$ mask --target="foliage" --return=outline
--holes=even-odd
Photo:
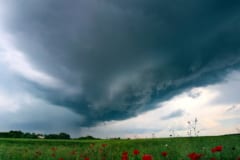
[[[34,133],[24,133],[21,131],[12,131],[8,132],[0,132],[0,138],[38,138],[38,135]]]
[[[66,133],[60,133],[58,134],[53,134],[45,135],[45,139],[70,139],[70,135]]]
[[[39,138],[43,137],[41,138],[52,139],[69,139],[71,138],[69,134],[65,133],[61,132],[63,133],[55,134],[51,134],[45,135],[33,133],[24,133],[21,131],[11,131],[9,132],[0,132],[0,138],[20,138],[35,139]]]

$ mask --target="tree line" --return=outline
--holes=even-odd
[[[0,132],[0,138],[18,138],[35,139],[71,139],[71,136],[69,134],[62,132],[58,134],[41,134],[31,133],[27,132],[25,133],[21,131],[11,130],[13,131],[5,132]],[[87,136],[76,138],[73,139],[84,140],[97,140],[101,138],[96,138],[92,136],[88,135]]]
[[[29,133],[27,132],[25,133],[21,131],[11,131],[7,132],[0,132],[0,138],[23,138],[40,139],[71,139],[70,135],[66,133],[60,132],[62,133],[56,134],[43,134]]]

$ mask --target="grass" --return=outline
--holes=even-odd
[[[168,159],[175,160],[185,160],[190,159],[186,156],[190,153],[194,152],[203,154],[200,160],[209,159],[213,157],[224,160],[236,160],[240,155],[240,135],[229,135],[227,136],[199,137],[171,138],[147,139],[125,140],[50,140],[18,139],[0,139],[0,160],[58,160],[62,158],[65,160],[84,160],[87,156],[91,160],[121,160],[121,156],[124,151],[128,152],[129,160],[135,160],[136,157],[132,153],[134,149],[138,149],[141,154],[137,156],[140,160],[143,154],[151,154],[154,160]],[[223,146],[223,150],[220,152],[212,153],[211,150],[214,147],[219,145]],[[167,151],[168,155],[167,157],[161,156],[161,152]],[[107,146],[103,148],[102,144],[107,144]]]

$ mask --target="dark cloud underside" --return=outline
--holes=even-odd
[[[185,89],[196,86],[203,85],[219,81],[228,70],[239,67],[240,58],[239,54],[240,38],[240,1],[234,0],[221,2],[216,0],[210,1],[175,0],[171,1],[164,0],[134,0],[128,1],[104,0],[100,1],[94,0],[65,1],[61,0],[43,0],[35,1],[11,0],[6,3],[7,12],[5,20],[5,30],[14,35],[18,48],[23,51],[33,64],[39,69],[61,80],[78,91],[71,95],[61,90],[54,90],[41,86],[31,85],[31,89],[35,94],[42,95],[51,103],[62,105],[86,116],[86,125],[93,124],[100,121],[127,118],[152,108],[154,103],[165,100]]]

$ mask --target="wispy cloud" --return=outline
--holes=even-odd
[[[175,111],[174,111],[167,115],[162,117],[161,119],[164,120],[166,120],[179,117],[183,116],[185,112],[184,111],[184,110],[179,109]]]

